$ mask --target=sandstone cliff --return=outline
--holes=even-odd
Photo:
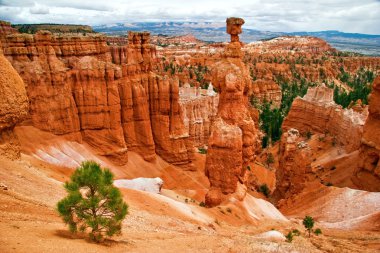
[[[104,155],[121,164],[127,162],[127,148],[138,151],[148,162],[154,159],[156,153],[171,163],[183,165],[191,165],[193,150],[193,146],[186,134],[180,116],[178,88],[178,80],[160,75],[160,67],[155,57],[155,49],[149,44],[150,34],[129,32],[128,45],[108,47],[104,36],[91,34],[86,36],[78,35],[57,36],[45,31],[41,31],[34,35],[18,34],[5,36],[4,53],[24,80],[30,102],[30,119],[22,124],[31,124],[42,130],[48,131],[80,142],[85,141],[97,149],[100,155]]]
[[[360,159],[358,168],[355,173],[356,178],[355,182],[359,185],[364,189],[372,191],[380,191],[380,122],[380,77],[378,77],[374,80],[372,92],[370,96],[369,109],[369,115],[365,123],[363,136],[361,142],[360,151],[359,155]]]
[[[297,97],[293,102],[289,112],[283,123],[282,128],[286,131],[292,128],[298,129],[303,134],[308,132],[329,133],[335,137],[339,145],[343,145],[347,152],[351,152],[359,148],[362,135],[364,122],[368,114],[367,109],[360,112],[355,111],[352,109],[344,109],[333,101],[333,90],[321,85],[321,86],[309,88],[307,93],[303,98]]]

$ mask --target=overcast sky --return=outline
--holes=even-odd
[[[226,17],[232,16],[243,17],[246,21],[246,27],[262,30],[287,32],[294,31],[305,31],[338,30],[346,32],[353,32],[375,34],[380,34],[380,0],[285,0],[169,0],[36,0],[0,0],[0,19],[16,23],[62,23],[95,25],[125,22],[160,21],[205,21],[224,22]]]

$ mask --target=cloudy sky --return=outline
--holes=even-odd
[[[224,22],[226,17],[231,16],[243,17],[246,21],[246,27],[262,30],[275,31],[305,31],[338,30],[346,32],[353,32],[375,34],[380,34],[380,0],[253,0],[135,0],[131,1],[127,0],[0,0],[0,20],[5,20],[15,23],[63,23],[96,25],[123,22],[154,21],[205,21]]]

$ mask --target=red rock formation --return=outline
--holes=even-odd
[[[166,160],[174,164],[181,165],[190,165],[193,158],[193,146],[184,130],[183,123],[180,118],[178,80],[170,79],[166,77],[162,77],[152,72],[155,69],[159,68],[155,59],[155,50],[149,43],[149,33],[143,32],[144,33],[129,32],[128,37],[129,42],[128,46],[111,47],[111,54],[114,63],[121,64],[123,77],[119,86],[122,110],[122,123],[124,131],[125,139],[129,148],[135,149],[147,160],[153,160],[156,153],[160,155]]]
[[[13,128],[20,120],[24,119],[28,112],[28,101],[23,81],[16,71],[3,55],[0,43],[0,120],[0,155],[2,155],[12,159],[16,159],[20,156],[20,152],[17,137],[13,132]]]
[[[11,26],[11,23],[4,21],[0,20],[0,38],[3,37],[3,39],[6,35],[14,33],[18,33],[18,31]]]
[[[279,54],[291,51],[296,52],[311,53],[316,54],[324,52],[335,52],[336,50],[330,46],[327,42],[322,39],[316,37],[304,36],[285,36],[281,37],[278,37],[270,40],[253,42],[247,45],[244,49],[250,52],[268,52],[275,53]]]
[[[156,84],[151,86],[149,90],[151,120],[153,135],[156,145],[156,152],[163,157],[169,162],[178,165],[188,166],[194,158],[193,144],[190,140],[183,123],[181,116],[179,101],[179,91],[178,80],[173,80],[165,77],[165,78],[156,77]]]
[[[185,34],[187,35],[175,36],[165,36],[160,35],[152,36],[152,43],[159,46],[162,45],[169,45],[176,44],[174,45],[182,44],[194,44],[203,43],[199,40],[192,34]]]
[[[213,206],[220,204],[230,194],[238,192],[238,198],[244,197],[245,191],[243,185],[244,177],[248,163],[253,161],[254,157],[254,147],[256,136],[255,127],[248,108],[248,99],[250,84],[250,77],[247,69],[241,59],[242,56],[240,43],[238,39],[238,35],[241,31],[241,26],[244,22],[242,19],[227,19],[228,30],[231,34],[233,42],[228,45],[225,51],[225,58],[223,59],[214,66],[212,74],[213,85],[217,88],[220,93],[218,111],[217,115],[212,125],[211,134],[208,143],[208,149],[206,161],[206,173],[210,182],[210,189],[206,196],[206,205]]]
[[[273,195],[276,200],[287,198],[302,191],[305,186],[305,184],[308,180],[308,175],[311,171],[311,151],[306,142],[303,142],[298,130],[292,128],[283,134],[280,142],[279,167],[276,171],[276,188]]]
[[[127,46],[107,46],[105,37],[101,35],[54,36],[47,32],[41,31],[34,35],[23,34],[6,36],[4,52],[24,80],[31,103],[29,123],[40,129],[68,137],[77,141],[86,141],[98,150],[99,154],[107,156],[119,163],[125,163],[127,159],[127,147],[138,152],[148,161],[155,159],[156,152],[169,162],[184,165],[191,165],[193,150],[192,144],[183,133],[183,124],[180,118],[178,95],[178,81],[161,77],[152,71],[159,71],[160,67],[155,59],[155,50],[149,43],[149,33],[129,33]]]
[[[363,57],[343,56],[322,39],[311,37],[295,36],[293,37],[281,37],[266,41],[253,42],[244,46],[245,57],[244,60],[250,67],[252,75],[257,79],[266,79],[275,81],[280,78],[287,81],[304,78],[310,82],[321,82],[325,80],[334,81],[339,84],[339,76],[343,67],[347,73],[355,74],[361,67],[376,72],[380,69],[380,58],[376,57]]]
[[[369,107],[369,115],[365,123],[364,127],[364,131],[361,143],[359,155],[360,159],[358,168],[355,173],[355,183],[356,183],[366,190],[373,191],[380,191],[380,122],[380,75],[375,80],[373,84],[373,88],[372,92],[370,96]]]
[[[292,106],[288,114],[283,123],[282,127],[285,131],[295,127],[297,129],[304,134],[309,131],[312,132],[325,133],[327,132],[336,137],[338,143],[344,146],[347,152],[351,152],[359,148],[363,130],[363,126],[368,113],[366,109],[361,113],[355,111],[351,109],[344,109],[333,101],[333,90],[322,85],[314,88],[313,87],[309,88],[307,94],[302,98],[298,97],[293,101]]]
[[[110,60],[107,47],[102,36],[52,36],[50,32],[41,31],[33,36],[29,35],[12,35],[7,37],[7,45],[4,49],[4,53],[20,74],[26,84],[28,96],[31,102],[30,113],[32,124],[40,129],[57,134],[69,136],[75,140],[79,141],[83,139],[99,150],[100,154],[115,158],[122,163],[126,161],[126,147],[120,122],[120,106],[117,81],[120,77],[120,71],[111,64],[106,62]]]
[[[121,122],[123,129],[125,140],[129,149],[135,150],[143,156],[145,160],[151,161],[155,159],[155,145],[153,137],[150,118],[149,95],[149,87],[156,85],[155,75],[150,72],[152,69],[152,61],[148,33],[134,33],[130,32],[128,35],[129,46],[121,46],[111,47],[112,62],[121,65],[122,77],[119,83],[119,88],[121,108]]]
[[[244,19],[231,17],[232,18],[227,18],[226,23],[227,23],[226,30],[227,33],[230,34],[231,38],[231,42],[240,42],[239,39],[239,34],[243,33],[242,32],[242,25],[244,25],[245,21],[243,20]]]
[[[361,68],[365,68],[369,69],[378,70],[380,69],[380,58],[378,57],[347,57],[343,59],[343,65],[346,71],[353,73],[357,71]]]
[[[276,83],[272,80],[266,80],[260,79],[252,82],[252,86],[254,96],[262,102],[265,101],[272,101],[273,105],[277,107],[279,107],[281,103],[282,96],[282,92],[278,84]]]

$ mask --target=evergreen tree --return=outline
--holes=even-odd
[[[313,218],[309,216],[305,216],[304,220],[303,221],[303,225],[304,225],[306,230],[308,231],[309,235],[310,238],[310,234],[314,225],[314,220]]]
[[[73,174],[70,181],[66,182],[64,186],[69,195],[57,203],[57,208],[59,213],[62,217],[65,223],[69,225],[70,231],[74,233],[78,231],[84,232],[89,231],[90,238],[97,242],[101,241],[104,235],[111,236],[121,232],[122,221],[128,213],[128,205],[124,202],[120,190],[113,186],[113,174],[107,169],[102,169],[99,164],[93,161],[84,161],[81,165]]]

